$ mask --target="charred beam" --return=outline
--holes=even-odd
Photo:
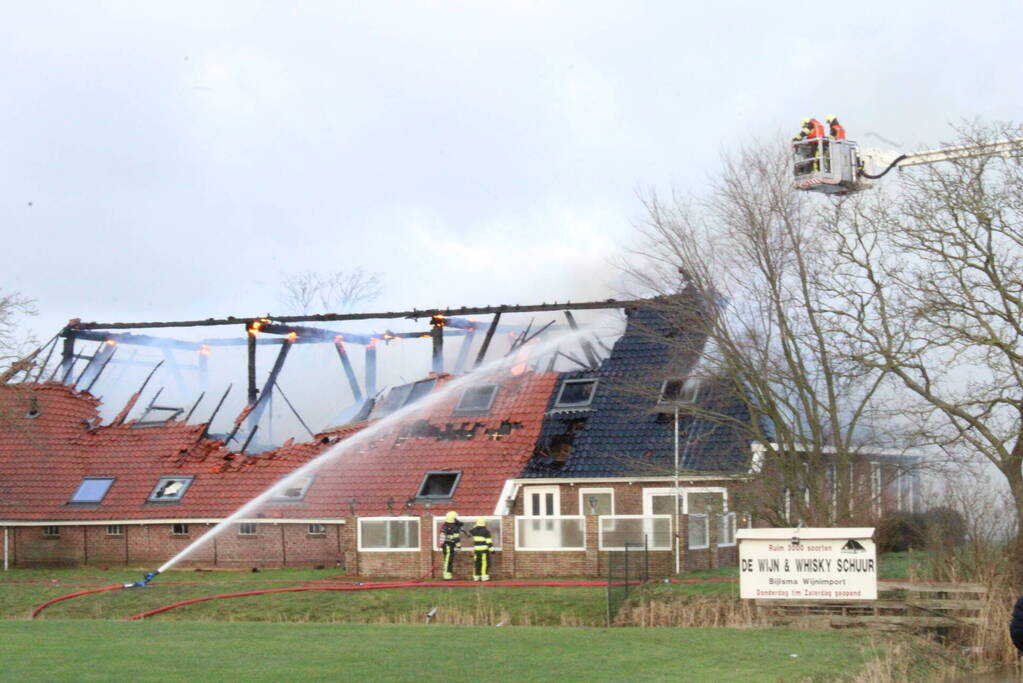
[[[60,370],[61,382],[66,383],[71,375],[75,360],[75,347],[76,333],[69,328],[65,328],[62,334],[64,338],[62,352],[62,358],[60,366]]]
[[[250,427],[253,431],[258,424],[269,399],[272,394],[272,390],[283,367],[286,358],[292,346],[292,343],[286,343],[281,348],[260,394],[252,410],[248,416],[248,420]]]
[[[365,384],[366,394],[368,398],[374,398],[377,392],[376,383],[376,348],[375,344],[370,344],[365,347]]]
[[[255,405],[257,398],[256,375],[256,333],[250,327],[246,326],[246,335],[248,339],[247,360],[247,372],[248,386],[247,397],[248,405]]]
[[[339,314],[334,313],[313,315],[279,316],[274,317],[275,323],[310,322],[322,322],[379,319],[426,319],[436,315],[451,316],[459,316],[549,311],[593,310],[634,307],[644,304],[643,300],[622,300],[609,299],[602,301],[553,303],[549,304],[545,303],[532,305],[509,305],[439,309],[414,309],[410,311]],[[202,320],[102,323],[96,322],[78,322],[71,327],[75,330],[108,329],[126,329],[215,326],[248,324],[259,319],[246,317],[229,317],[220,319],[209,318]]]
[[[199,396],[196,401],[188,412],[184,419],[184,421],[186,424],[206,394],[204,390]]]
[[[475,362],[474,367],[479,367],[482,363],[484,359],[495,331],[497,330],[501,315],[501,312],[497,312],[488,328],[482,345]]]
[[[145,389],[149,382],[156,372],[162,365],[164,361],[160,361],[151,370],[138,390],[129,401],[129,403],[117,423],[118,424],[123,424],[135,401]]]
[[[443,350],[444,326],[444,318],[441,316],[435,316],[431,318],[431,328],[430,335],[432,339],[432,371],[435,373],[442,373],[444,369]]]
[[[225,401],[233,386],[232,384],[228,387],[217,404],[213,412],[205,423],[205,427],[198,440],[205,438],[209,433],[209,429],[214,419]]]
[[[93,375],[84,390],[86,392],[90,392],[92,388],[110,362],[117,350],[116,345],[108,345],[101,353],[105,355],[98,368],[94,371]]]
[[[584,353],[591,366],[595,368],[599,365],[599,358],[588,340],[581,338],[580,343]],[[567,320],[572,330],[576,332],[579,328],[570,310],[564,311]]]
[[[287,397],[277,382],[275,382],[274,386],[296,418],[309,434],[311,437],[315,438],[315,433],[310,429],[301,416]]]
[[[340,339],[336,339],[334,344],[342,364],[347,379],[353,394],[354,402],[358,403],[362,401],[362,393],[360,388],[353,368],[349,359],[343,343]]]
[[[475,328],[471,327],[467,329],[459,351],[454,370],[454,374],[459,374],[464,371],[468,356],[475,334]]]

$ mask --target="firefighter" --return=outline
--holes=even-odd
[[[824,126],[817,120],[813,118],[804,118],[801,122],[802,126],[799,134],[793,137],[793,141],[810,140],[824,137]]]
[[[490,581],[489,568],[493,542],[491,533],[487,526],[487,520],[484,516],[476,519],[476,525],[469,532],[473,539],[474,562],[473,581]]]
[[[829,134],[831,138],[838,140],[842,140],[846,139],[846,135],[844,127],[839,122],[835,115],[829,115],[826,119],[826,121],[829,125]]]
[[[463,531],[463,523],[458,520],[458,515],[456,511],[449,511],[446,515],[445,522],[441,529],[441,542],[443,553],[443,580],[451,580],[453,577],[453,572],[455,556],[460,544],[460,538]]]

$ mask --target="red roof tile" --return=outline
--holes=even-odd
[[[456,470],[463,472],[453,499],[440,503],[469,515],[493,511],[505,480],[516,476],[533,452],[556,373],[528,373],[504,379],[488,415],[455,416],[459,391],[436,401],[436,405],[402,419],[377,423],[358,436],[368,423],[330,429],[312,442],[293,443],[256,455],[232,453],[219,441],[203,437],[204,426],[171,421],[165,425],[135,428],[132,422],[99,426],[99,400],[59,383],[0,385],[0,520],[105,520],[207,518],[223,518],[290,472],[321,454],[326,457],[303,501],[269,505],[263,514],[276,517],[331,518],[346,515],[351,497],[360,516],[388,514],[387,501],[393,498],[396,513],[416,494],[427,471]],[[180,503],[151,503],[146,501],[161,475],[191,475],[195,478]],[[85,476],[116,478],[102,502],[96,505],[68,504],[69,499]],[[468,440],[447,440],[455,428],[472,434]],[[441,377],[434,391],[440,391],[451,378]],[[39,415],[27,417],[34,400]]]

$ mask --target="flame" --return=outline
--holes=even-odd
[[[366,346],[367,349],[375,349],[377,340],[377,338],[373,337],[371,337],[367,345]]]
[[[286,339],[290,342],[293,342],[297,340],[298,336],[297,332],[293,331],[286,335]]]
[[[522,348],[516,355],[517,364],[511,367],[510,374],[514,376],[517,376],[525,372],[528,366],[529,352]]]
[[[210,349],[209,345],[203,344],[199,347],[198,353],[205,356],[210,356]]]
[[[118,343],[116,341],[112,339],[108,339],[105,343],[110,346],[114,346]]]
[[[445,320],[446,320],[445,316],[441,315],[442,314],[439,314],[431,316],[431,326],[443,326],[446,324]]]
[[[334,339],[335,343],[342,343],[344,340],[343,335],[337,334]]]
[[[248,330],[249,334],[254,336],[259,333],[263,325],[270,322],[268,318],[262,318],[252,322],[249,326]]]

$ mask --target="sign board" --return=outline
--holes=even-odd
[[[750,599],[873,600],[877,598],[877,567],[875,543],[871,540],[874,528],[804,528],[800,529],[742,529],[738,531],[741,597]]]

